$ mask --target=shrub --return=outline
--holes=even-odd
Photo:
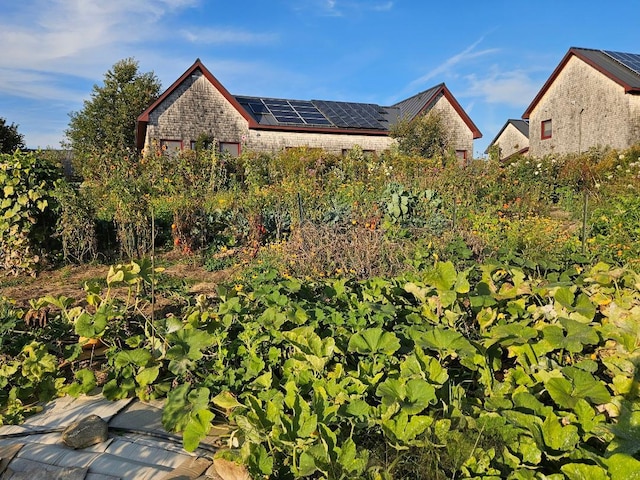
[[[55,223],[53,216],[53,208],[55,204],[53,193],[55,181],[62,175],[59,167],[44,160],[37,153],[23,153],[17,152],[12,155],[0,154],[0,269],[12,274],[25,273],[35,274],[37,268],[43,264],[47,253],[54,250],[53,234]]]

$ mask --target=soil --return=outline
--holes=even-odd
[[[18,307],[29,308],[30,300],[35,300],[48,295],[57,296],[64,296],[74,299],[78,304],[82,303],[86,296],[84,286],[86,282],[98,282],[102,285],[106,285],[106,277],[109,270],[109,265],[97,264],[87,264],[83,265],[69,265],[53,270],[42,271],[36,277],[24,276],[0,277],[0,297],[4,297],[14,300]],[[158,264],[167,265],[162,272],[159,283],[178,285],[182,282],[189,294],[215,295],[217,285],[229,277],[232,273],[228,271],[208,272],[193,259],[173,258],[175,254],[169,253],[158,260]],[[160,304],[169,302],[170,298],[161,298],[170,295],[161,291],[158,299]]]

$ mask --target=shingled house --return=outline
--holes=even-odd
[[[141,150],[156,144],[171,150],[191,148],[202,135],[212,137],[217,143],[219,149],[238,156],[244,149],[256,151],[274,152],[291,147],[321,148],[333,153],[341,153],[357,145],[365,151],[380,152],[389,148],[395,141],[389,135],[389,128],[401,118],[412,119],[433,109],[441,111],[452,132],[454,149],[460,158],[472,158],[473,140],[481,137],[481,133],[453,96],[444,83],[390,106],[354,102],[282,99],[232,95],[205,67],[199,59],[137,118],[137,145]]]
[[[640,55],[610,51],[579,48],[570,49],[524,113],[523,118],[529,120],[529,154],[537,157],[552,153],[579,153],[596,146],[607,146],[619,149],[626,148],[640,141]]]
[[[507,160],[512,156],[517,154],[526,155],[529,149],[529,125],[527,121],[518,119],[509,119],[496,136],[490,143],[484,153],[488,155],[493,146],[498,149],[498,158],[502,161]]]

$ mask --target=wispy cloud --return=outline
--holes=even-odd
[[[217,28],[201,28],[185,30],[181,31],[182,36],[192,43],[197,44],[252,44],[257,43],[261,44],[268,43],[275,43],[278,39],[280,35],[268,33],[260,33],[223,27]]]
[[[390,11],[394,6],[394,1],[389,1],[383,2],[379,1],[331,0],[312,0],[310,1],[297,1],[294,7],[296,10],[315,11],[317,15],[338,17],[351,16],[355,14],[362,14],[368,12],[383,12]]]
[[[405,91],[414,91],[426,85],[434,78],[441,78],[447,74],[451,74],[456,67],[471,60],[498,52],[500,49],[493,49],[475,50],[484,38],[481,38],[459,53],[454,55],[446,60],[442,63],[425,74],[414,80],[406,87]]]
[[[484,102],[491,104],[501,104],[513,107],[526,107],[535,96],[540,88],[539,82],[533,79],[530,72],[523,70],[517,70],[502,72],[493,67],[489,72],[487,76],[480,77],[476,74],[472,74],[465,77],[469,83],[469,87],[459,95],[462,97],[481,97]]]

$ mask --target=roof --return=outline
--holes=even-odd
[[[498,133],[490,143],[484,153],[487,154],[489,149],[498,139],[509,125],[512,125],[521,133],[528,139],[529,137],[529,125],[528,121],[519,119],[508,119],[507,121]]]
[[[177,88],[194,75],[203,74],[212,84],[248,122],[251,129],[263,129],[380,135],[387,135],[391,126],[401,118],[413,119],[417,115],[430,109],[441,94],[445,96],[473,133],[473,138],[481,138],[481,133],[447,88],[443,83],[415,95],[392,106],[385,106],[369,103],[317,100],[301,100],[231,95],[227,90],[206,68],[198,58],[192,66],[138,117],[137,142],[139,148],[143,147],[146,127],[149,121],[150,113],[160,106]]]
[[[472,132],[474,140],[482,137],[481,132],[464,110],[443,82],[442,83],[399,102],[391,107],[399,110],[399,118],[411,120],[421,113],[426,112],[434,105],[441,95],[445,97]]]
[[[192,454],[182,449],[182,437],[166,432],[161,422],[163,404],[143,402],[133,399],[110,401],[99,395],[77,397],[60,397],[45,405],[43,412],[28,418],[22,425],[8,425],[0,427],[0,477],[13,479],[94,480],[146,480],[176,478],[207,480],[219,478],[212,467],[212,457],[220,441],[208,436]],[[74,449],[67,446],[61,440],[61,431],[73,422],[84,418],[91,414],[97,415],[108,423],[109,438],[104,442],[82,449]]]
[[[528,119],[532,111],[549,88],[572,57],[577,57],[623,87],[625,92],[631,94],[640,94],[640,54],[635,54],[605,50],[601,50],[571,47],[532,102],[526,110],[522,117]]]

